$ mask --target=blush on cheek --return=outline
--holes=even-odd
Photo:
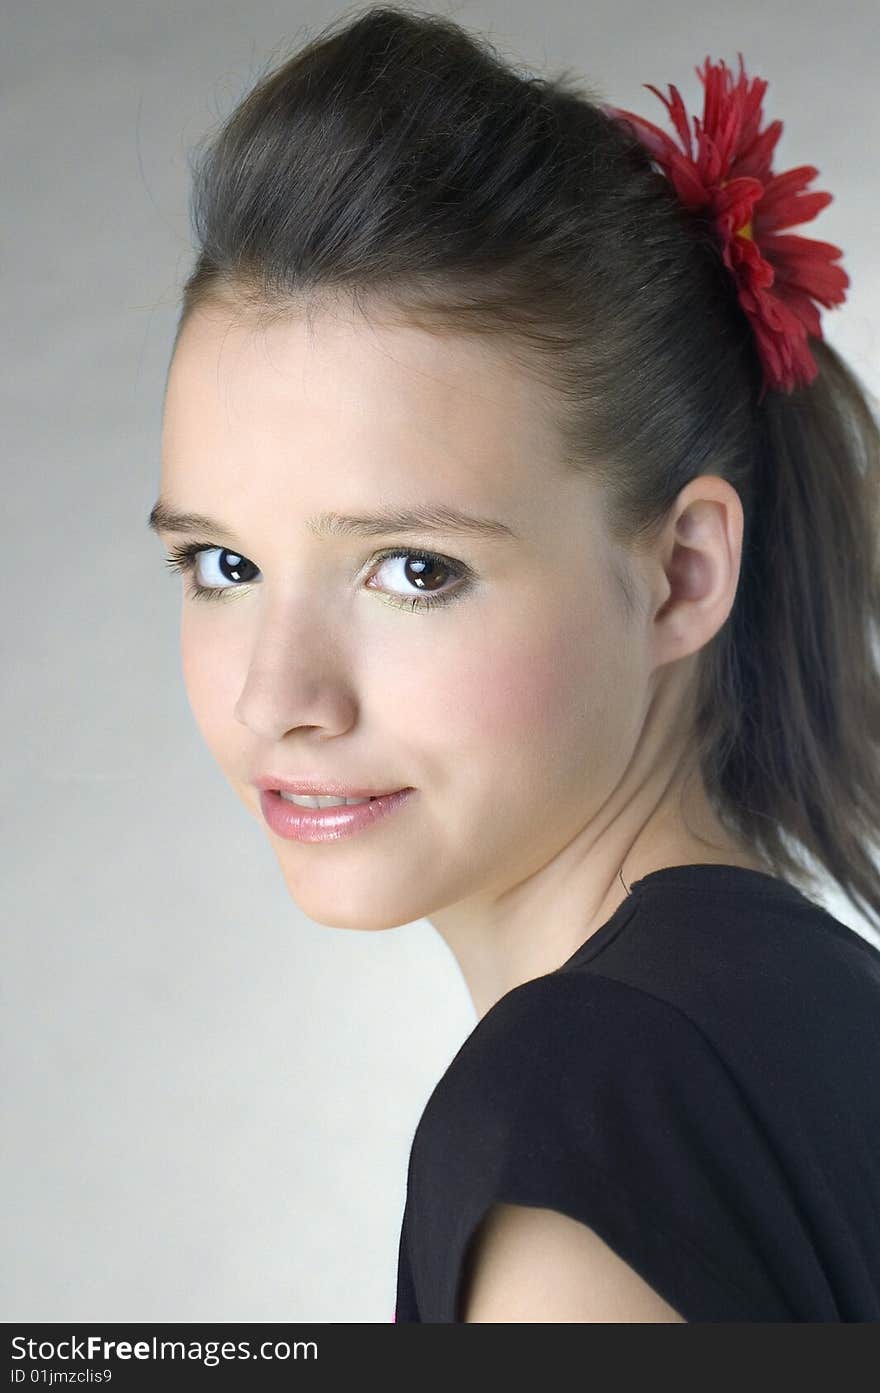
[[[519,635],[507,634],[458,660],[455,667],[453,722],[456,732],[466,740],[469,726],[476,732],[491,732],[491,744],[515,742],[520,746],[531,743],[542,745],[561,736],[565,727],[577,723],[578,713],[591,706],[590,684],[596,682],[596,671],[583,657],[590,649],[582,632],[553,630],[529,633],[525,643]]]
[[[570,822],[603,803],[618,777],[622,758],[631,741],[632,706],[638,687],[627,673],[625,645],[602,642],[602,634],[591,637],[582,625],[530,637],[529,644],[495,649],[485,672],[472,708],[473,724],[467,729],[467,712],[456,715],[456,733],[463,749],[480,769],[480,754],[499,767],[500,786],[528,793],[530,846],[536,833],[535,809],[544,809],[538,820],[542,836],[563,835]]]

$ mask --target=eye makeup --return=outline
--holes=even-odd
[[[386,561],[398,558],[413,560],[428,566],[436,565],[458,583],[453,590],[434,594],[425,592],[415,594],[410,597],[384,592],[387,602],[399,608],[424,611],[450,603],[462,597],[471,587],[474,577],[469,567],[462,563],[429,551],[411,547],[398,547],[383,552],[373,558],[378,569]],[[170,548],[164,561],[174,571],[189,577],[188,596],[193,599],[218,600],[248,584],[250,580],[242,580],[241,585],[205,586],[195,578],[198,557],[210,551],[221,552],[243,564],[233,568],[239,570],[251,567],[258,571],[252,562],[227,548],[201,542],[188,542]]]

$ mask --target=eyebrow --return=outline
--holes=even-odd
[[[306,528],[319,539],[342,536],[374,536],[400,532],[420,532],[467,535],[493,539],[506,538],[521,540],[507,524],[499,520],[471,515],[442,503],[432,503],[415,508],[388,508],[363,516],[342,514],[331,510],[320,513],[307,520]],[[234,537],[233,530],[202,513],[178,511],[161,498],[152,506],[147,525],[155,532],[162,531],[195,534],[199,532]]]

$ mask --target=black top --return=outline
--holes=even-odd
[[[689,1322],[873,1322],[880,1314],[880,951],[792,885],[762,872],[721,865],[689,865],[656,870],[635,883],[621,906],[561,967],[508,991],[475,1026],[432,1091],[416,1129],[410,1155],[398,1261],[396,1322],[460,1322],[457,1298],[469,1238],[492,1202],[509,1202],[558,1210],[587,1224]]]

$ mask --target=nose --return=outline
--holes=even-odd
[[[314,610],[306,615],[289,607],[263,626],[254,643],[234,711],[235,718],[266,743],[279,740],[292,730],[307,727],[330,737],[346,732],[356,718],[357,702],[347,650],[339,635],[320,619]]]

